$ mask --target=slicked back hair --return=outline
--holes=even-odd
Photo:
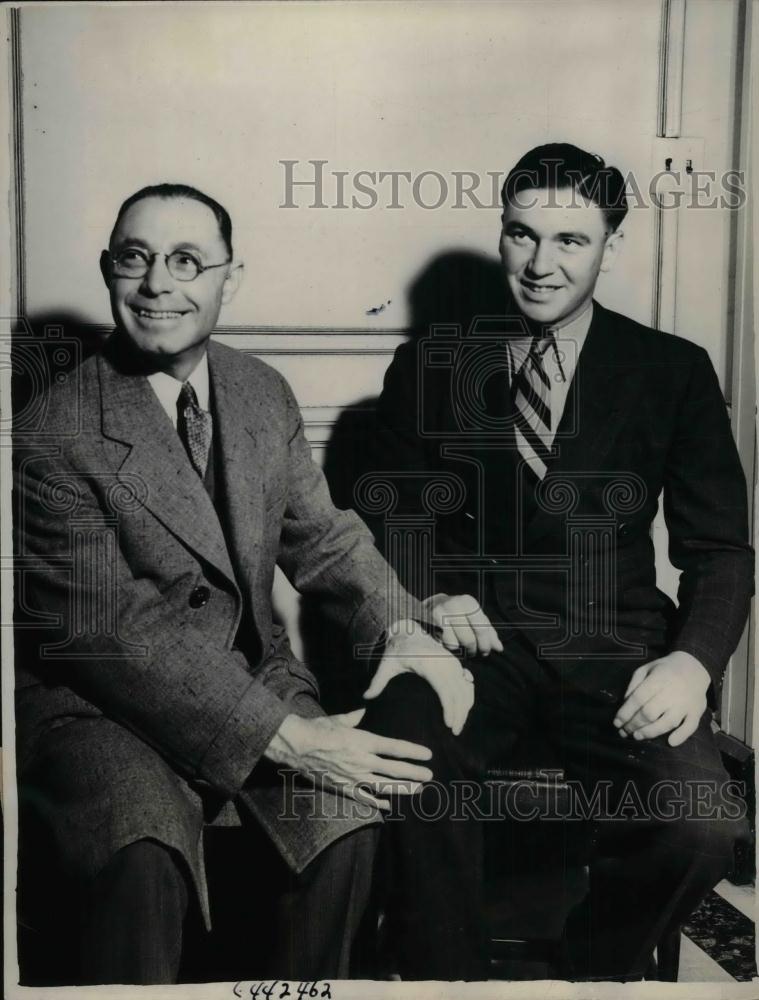
[[[502,188],[501,197],[504,206],[524,204],[526,199],[519,199],[518,195],[525,190],[574,188],[579,194],[596,204],[602,210],[607,224],[612,232],[618,228],[628,211],[624,177],[616,167],[607,166],[602,156],[587,152],[569,143],[549,143],[535,148],[526,153],[509,172]]]

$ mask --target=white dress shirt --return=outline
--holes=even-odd
[[[551,445],[565,408],[569,390],[584,343],[592,321],[593,305],[591,301],[583,313],[565,325],[549,328],[555,338],[555,346],[548,349],[543,356],[543,365],[551,384],[550,397],[551,425],[550,435],[546,434],[546,444]],[[510,343],[515,365],[515,371],[519,371],[527,356],[532,342],[532,338],[520,338]]]
[[[164,372],[157,372],[147,376],[150,384],[163,408],[169,417],[175,429],[177,428],[177,403],[183,382]],[[196,394],[199,407],[207,413],[210,409],[210,386],[207,353],[204,353],[196,367],[186,380],[191,384]]]

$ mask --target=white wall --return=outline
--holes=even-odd
[[[716,171],[718,175],[737,165],[734,158],[735,129],[736,59],[739,48],[738,29],[738,4],[728,0],[688,0],[686,19],[682,135],[699,139],[696,148],[703,151],[700,161],[694,160],[695,169]],[[721,382],[725,386],[732,335],[729,299],[731,283],[729,246],[735,213],[723,207],[680,210],[678,275],[675,331],[709,349]]]
[[[466,248],[495,253],[499,210],[449,207],[429,211],[412,205],[402,181],[402,209],[282,209],[285,171],[278,161],[328,159],[327,171],[437,170],[453,185],[452,171],[505,171],[526,148],[553,137],[588,145],[622,167],[650,176],[650,140],[655,128],[659,14],[659,0],[539,3],[195,5],[34,7],[22,9],[26,187],[27,299],[31,313],[68,309],[93,321],[108,322],[108,309],[96,264],[119,202],[140,185],[164,179],[182,179],[208,190],[229,207],[236,223],[240,253],[248,264],[246,284],[223,320],[236,325],[401,328],[408,323],[406,288],[433,255],[445,249]],[[646,322],[650,317],[652,213],[638,210],[628,221],[625,260],[599,291],[602,300]],[[436,197],[437,183],[428,178],[420,192],[428,203]],[[374,319],[365,310],[382,302],[387,308]],[[324,199],[334,202],[336,194],[329,184]],[[309,191],[295,199],[309,204]]]

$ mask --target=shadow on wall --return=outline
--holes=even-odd
[[[502,316],[505,308],[505,287],[499,262],[494,258],[468,251],[451,251],[435,257],[417,276],[409,288],[410,340],[417,340],[427,336],[433,325],[459,326],[465,332],[475,316]],[[372,470],[375,399],[368,398],[341,414],[335,425],[327,450],[324,468],[336,506],[343,508],[353,508],[353,487],[362,474]]]
[[[496,258],[464,250],[446,252],[434,258],[416,277],[409,288],[410,340],[417,340],[427,336],[432,325],[457,325],[466,332],[474,317],[503,315],[505,307],[505,289],[500,264]],[[344,711],[358,706],[371,673],[358,670],[339,630],[325,622],[317,602],[304,599],[301,603],[300,627],[308,662],[319,678],[322,688],[322,699],[328,712]],[[354,486],[361,476],[375,469],[376,398],[368,398],[342,413],[335,425],[326,452],[324,470],[336,505],[343,509],[354,508]],[[383,524],[366,521],[377,538]]]
[[[65,312],[40,314],[16,320],[12,328],[12,341],[9,352],[3,351],[3,363],[11,366],[12,406],[16,431],[26,430],[33,432],[40,417],[40,405],[43,392],[52,384],[63,379],[85,359],[99,349],[107,337],[100,326],[96,326],[79,315]]]

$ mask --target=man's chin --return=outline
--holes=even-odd
[[[148,329],[132,324],[124,325],[124,332],[135,349],[147,355],[178,355],[192,346],[192,340],[177,330],[176,325],[166,329]]]
[[[547,304],[539,304],[532,302],[522,300],[517,303],[520,310],[527,319],[534,323],[544,325],[552,325],[558,323],[561,319],[562,315],[562,311],[551,305]]]

